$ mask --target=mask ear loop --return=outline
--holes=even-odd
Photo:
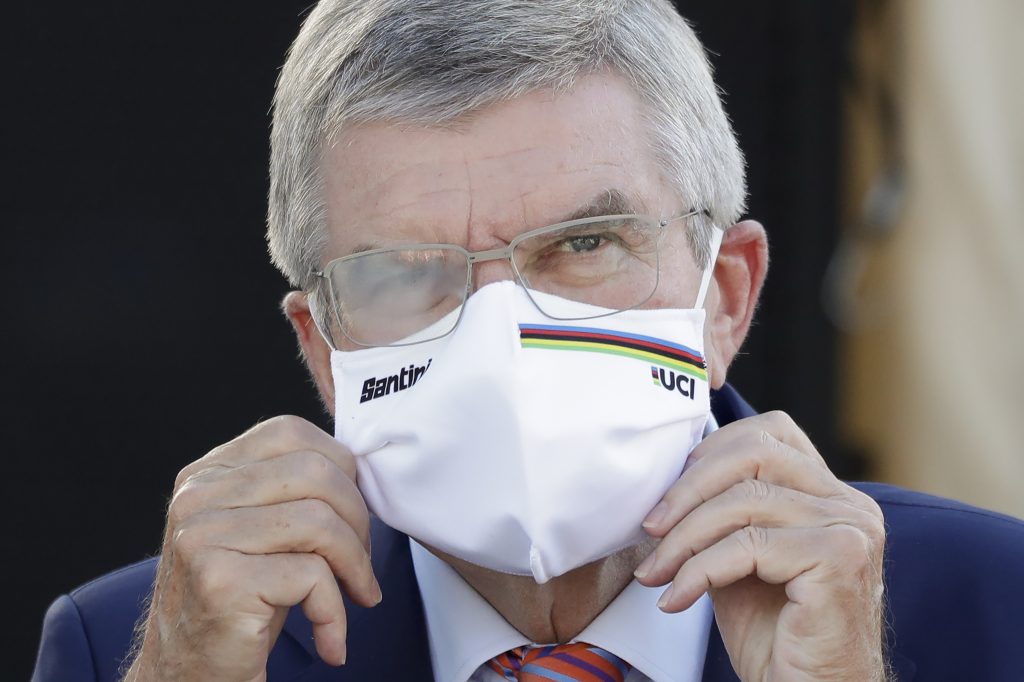
[[[703,273],[694,308],[699,309],[703,308],[706,296],[714,271],[719,251],[724,234],[724,230],[715,225],[712,225],[709,247],[709,261]]]

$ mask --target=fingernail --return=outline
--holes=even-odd
[[[345,665],[347,658],[347,645],[343,644],[342,647],[340,657],[341,665]]]
[[[668,506],[666,502],[660,501],[648,515],[641,525],[645,528],[652,528],[658,526],[665,518],[668,512]]]
[[[644,559],[634,572],[634,576],[637,578],[642,579],[648,575],[654,564],[656,558],[654,552]]]
[[[662,595],[659,599],[657,603],[658,608],[663,610],[667,606],[671,599],[674,587],[673,585],[670,585]]]
[[[374,595],[374,607],[382,601],[382,594],[381,589],[378,582],[374,579],[373,593]]]

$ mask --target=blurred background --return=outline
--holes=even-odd
[[[167,497],[178,469],[262,419],[285,412],[302,415],[330,430],[278,306],[287,285],[269,264],[263,239],[269,106],[277,70],[310,2],[181,2],[162,5],[103,1],[20,3],[6,12],[13,32],[6,79],[2,148],[5,312],[2,339],[4,572],[10,627],[3,644],[10,680],[29,677],[45,608],[58,595],[91,578],[158,551]],[[882,479],[1024,516],[1024,323],[1024,92],[1020,78],[1024,5],[1014,0],[883,0],[685,2],[678,3],[707,45],[749,165],[749,213],[768,227],[774,257],[757,322],[729,378],[759,410],[785,409],[805,428],[840,477]]]

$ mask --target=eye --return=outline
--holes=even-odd
[[[582,235],[568,238],[563,243],[574,252],[588,252],[597,249],[601,244],[603,237],[596,235]]]

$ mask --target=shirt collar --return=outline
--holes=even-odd
[[[603,648],[622,658],[650,679],[668,682],[698,682],[702,675],[713,613],[710,598],[705,594],[690,609],[678,614],[665,614],[655,605],[665,587],[649,588],[632,581],[575,639]],[[512,626],[449,566],[410,538],[412,559],[423,602],[435,681],[440,682],[466,682],[483,663],[499,654],[531,642]],[[705,428],[705,436],[717,429],[717,422],[712,414]]]
[[[701,679],[713,612],[710,600],[705,594],[691,609],[679,614],[664,614],[655,605],[664,588],[647,588],[633,580],[576,639],[602,648],[620,657],[651,679],[668,682],[695,682]],[[414,541],[410,540],[413,563],[424,606],[434,675],[436,682],[466,682],[481,665],[498,654],[531,643],[513,627],[448,565]]]

